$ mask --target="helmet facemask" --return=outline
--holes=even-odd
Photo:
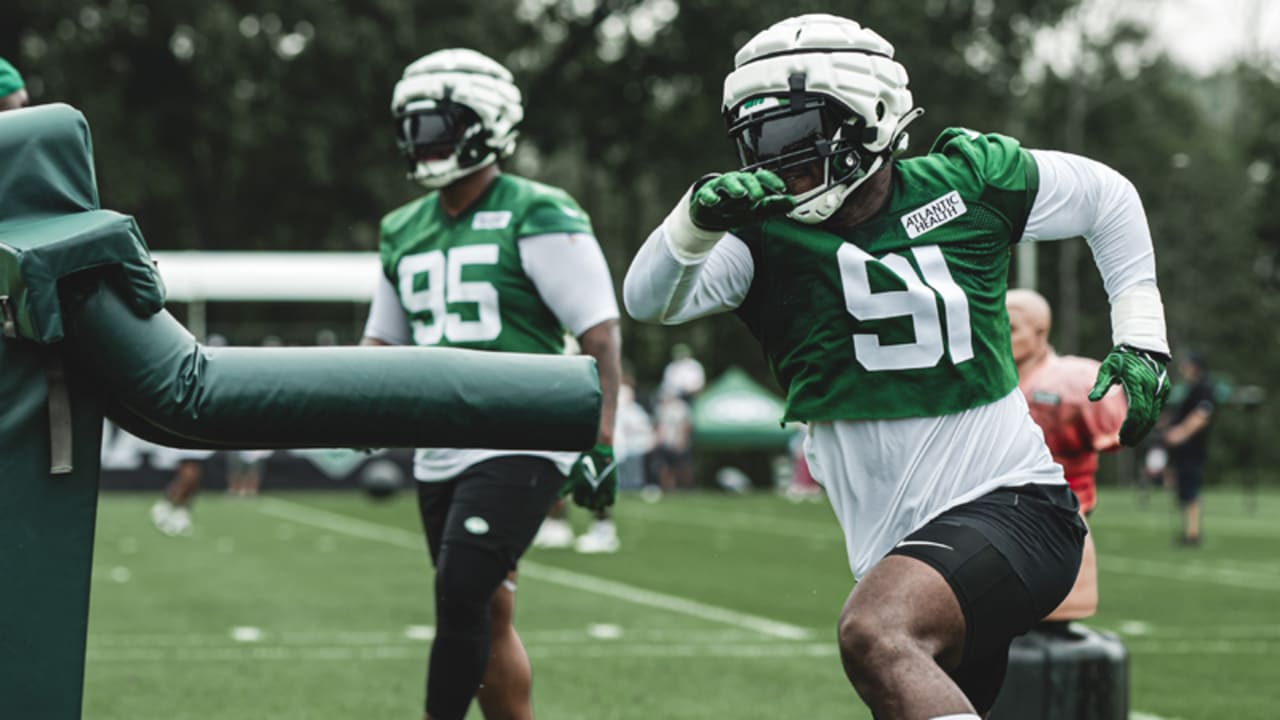
[[[894,46],[876,33],[847,18],[824,14],[805,14],[778,22],[751,38],[734,57],[735,68],[725,79],[722,107],[732,136],[749,167],[770,159],[779,166],[820,161],[821,186],[799,194],[797,207],[788,214],[791,218],[804,223],[821,223],[841,208],[848,195],[874,175],[906,146],[906,126],[922,112],[913,108],[906,70],[893,59]],[[816,107],[821,111],[817,117],[806,114]],[[820,119],[822,132],[812,132]]]
[[[496,61],[475,51],[462,48],[450,48],[429,53],[408,65],[393,91],[391,107],[396,129],[397,144],[409,167],[409,177],[430,190],[442,188],[511,154],[514,150],[518,133],[516,129],[523,117],[522,97],[509,71]]]
[[[843,201],[846,196],[880,166],[876,154],[868,152],[861,142],[867,126],[861,118],[829,97],[814,93],[793,93],[786,97],[766,96],[749,99],[736,109],[737,119],[727,118],[730,138],[734,141],[743,170],[766,169],[784,178],[799,168],[814,165],[821,179],[817,186],[796,195],[797,207],[790,215],[796,220],[815,223],[826,219]],[[829,212],[814,213],[807,206],[825,207],[836,202]]]
[[[397,146],[407,162],[409,177],[430,190],[439,189],[496,161],[496,154],[488,145],[490,135],[476,113],[466,106],[446,99],[439,101],[421,100],[410,103],[394,116]]]

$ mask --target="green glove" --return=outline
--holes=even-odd
[[[568,481],[575,504],[593,510],[601,510],[615,503],[617,491],[617,468],[612,447],[599,442],[593,449],[581,455],[570,471]]]
[[[754,224],[766,219],[783,215],[791,211],[796,205],[795,199],[786,193],[785,183],[774,173],[763,169],[752,171],[736,171],[705,176],[694,187],[690,201],[690,218],[698,228],[711,231],[725,231]]]
[[[1090,401],[1099,401],[1113,384],[1121,384],[1128,403],[1127,413],[1119,433],[1119,439],[1122,445],[1136,447],[1155,425],[1170,391],[1170,386],[1165,366],[1170,358],[1162,353],[1135,348],[1127,345],[1118,345],[1112,349],[1101,365],[1096,383],[1089,395]]]

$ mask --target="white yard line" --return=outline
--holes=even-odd
[[[528,561],[522,559],[520,566],[521,576],[642,605],[754,631],[767,636],[791,640],[802,640],[810,637],[810,631],[802,627],[677,596],[636,587],[628,584]],[[254,504],[260,513],[350,536],[388,544],[421,552],[425,552],[425,541],[421,534],[342,515],[275,498],[263,498]]]

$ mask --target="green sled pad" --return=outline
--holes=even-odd
[[[586,450],[595,443],[602,399],[594,361],[591,357],[503,353],[423,347],[210,348],[202,346],[165,311],[142,317],[127,306],[107,283],[89,284],[67,303],[68,327],[66,345],[68,367],[98,379],[111,409],[107,415],[132,432],[162,445],[199,448],[454,447],[543,450]]]

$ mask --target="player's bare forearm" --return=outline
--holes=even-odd
[[[579,341],[583,354],[592,356],[596,361],[602,394],[601,422],[598,434],[598,442],[612,446],[617,397],[621,374],[621,337],[617,319],[611,319],[598,324],[587,330],[580,336]]]
[[[377,347],[388,346],[388,343],[377,338],[369,336],[363,336],[359,343],[360,346],[368,346]]]

